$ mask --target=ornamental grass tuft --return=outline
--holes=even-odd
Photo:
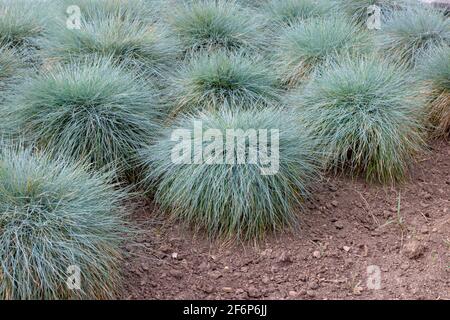
[[[106,15],[93,20],[82,19],[80,29],[71,29],[64,26],[56,26],[49,31],[43,44],[45,50],[44,55],[52,60],[69,61],[77,58],[82,59],[93,56],[113,57],[114,61],[120,64],[126,63],[134,69],[141,71],[150,76],[160,76],[172,66],[179,53],[177,41],[170,37],[162,24],[158,23],[144,23],[129,12],[123,16]]]
[[[390,14],[386,22],[384,22],[381,32],[377,36],[378,43],[380,47],[380,51],[386,55],[408,65],[413,66],[416,62],[417,58],[427,50],[436,46],[447,44],[450,45],[450,19],[444,16],[442,11],[434,8],[422,6],[411,6],[403,10]]]
[[[418,71],[422,79],[430,85],[432,91],[431,94],[431,100],[428,106],[428,110],[429,122],[433,128],[433,136],[447,137],[450,132],[450,46],[441,46],[429,51],[421,60],[419,64]]]
[[[142,145],[150,142],[155,135],[161,115],[156,91],[144,81],[123,68],[112,64],[110,59],[97,59],[91,61],[75,62],[65,65],[58,65],[51,70],[32,77],[18,88],[9,105],[9,114],[6,121],[15,123],[17,130],[28,142],[35,143],[38,147],[46,149],[54,156],[62,155],[78,160],[84,160],[93,164],[94,168],[109,167],[119,172],[132,170],[129,160]]]
[[[335,17],[327,18],[315,18],[305,22],[296,24],[291,27],[286,29],[277,39],[275,44],[273,63],[281,81],[285,86],[292,87],[309,76],[315,69],[327,60],[334,58],[343,53],[347,54],[364,53],[370,50],[372,43],[371,38],[367,32],[360,30],[357,26],[343,18]]]
[[[332,1],[320,0],[270,0],[266,5],[262,7],[268,17],[269,21],[279,26],[289,26],[311,18],[322,17],[329,15],[332,11],[334,7]]]
[[[346,171],[353,175],[361,174],[369,181],[392,183],[404,180],[407,174],[409,166],[414,160],[415,155],[423,150],[423,115],[424,97],[426,93],[406,70],[376,57],[370,56],[361,58],[347,57],[338,62],[333,61],[322,70],[310,83],[290,97],[290,103],[298,108],[300,121],[320,137],[326,165],[329,169]]]
[[[48,18],[46,19],[44,13],[44,6],[43,1],[9,0],[0,0],[0,46],[23,47],[35,47],[37,38],[39,38],[43,34]]]
[[[407,7],[414,5],[411,1],[409,4],[407,0],[334,0],[336,7],[347,15],[351,19],[360,25],[365,25],[369,17],[368,13],[371,6],[377,6],[380,10],[381,16],[380,18],[384,21],[387,15],[391,12],[399,10],[402,10]]]
[[[185,65],[180,68],[172,77],[168,101],[172,114],[176,115],[180,113],[195,112],[205,109],[218,109],[224,105],[230,108],[248,109],[273,105],[279,101],[279,91],[277,87],[277,79],[273,72],[266,66],[262,60],[256,57],[249,57],[240,53],[232,54],[221,51],[211,54],[205,54],[194,57]]]
[[[266,233],[296,226],[297,219],[297,209],[310,194],[311,187],[317,178],[317,159],[315,141],[299,124],[295,115],[289,111],[272,108],[261,110],[225,110],[182,116],[169,128],[163,134],[156,144],[142,150],[141,157],[145,174],[145,183],[156,190],[155,199],[162,209],[172,217],[197,229],[204,231],[212,238],[232,238],[242,240],[252,240],[263,237]],[[182,142],[174,139],[174,135],[185,133]],[[201,135],[193,135],[195,129]]]
[[[61,158],[52,160],[41,154],[15,147],[1,146],[0,151],[0,300],[33,299],[112,299],[119,293],[122,255],[121,245],[126,236],[128,227],[125,222],[122,202],[125,198],[124,192],[116,190],[112,185],[108,184],[109,179],[106,175],[89,173],[86,167],[71,164]],[[81,285],[73,290],[69,289],[67,282],[77,269],[80,270],[80,282],[70,282],[74,285]]]
[[[185,52],[189,55],[198,51],[213,51],[219,49],[234,51],[246,49],[258,49],[262,44],[263,38],[256,12],[240,5],[236,1],[220,0],[215,1],[200,0],[196,1],[186,1],[174,7],[168,8],[167,21],[174,35],[178,37]]]

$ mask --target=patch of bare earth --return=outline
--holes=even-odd
[[[213,243],[177,225],[155,224],[148,227],[148,231],[138,237],[138,245],[127,245],[129,255],[124,266],[126,278],[122,298],[127,299],[450,299],[450,144],[446,142],[434,143],[431,152],[413,169],[411,181],[400,187],[387,187],[369,185],[362,181],[345,178],[333,178],[322,183],[316,195],[317,202],[308,204],[307,212],[301,214],[301,227],[298,232],[273,236],[257,244],[238,245]],[[153,216],[151,209],[148,205],[134,215],[134,221],[144,229]],[[380,288],[376,289],[379,270]]]

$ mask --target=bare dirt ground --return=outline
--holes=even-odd
[[[125,263],[125,280],[122,298],[127,299],[450,299],[450,142],[439,141],[433,145],[429,154],[424,156],[411,173],[411,181],[400,187],[386,187],[369,185],[364,182],[347,178],[330,178],[322,183],[316,195],[316,203],[308,203],[306,212],[301,213],[301,230],[295,233],[272,236],[257,244],[238,245],[208,242],[202,235],[194,236],[191,232],[177,225],[149,224],[153,216],[150,204],[137,212],[133,219],[142,228],[148,228],[148,232],[138,236],[138,245],[126,245],[129,255]],[[380,288],[376,290],[378,270],[380,275]]]

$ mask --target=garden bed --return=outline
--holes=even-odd
[[[406,0],[171,0],[0,0],[0,229],[0,299],[307,299],[386,298],[449,299],[450,93],[450,18],[442,8]]]
[[[411,180],[403,187],[391,188],[369,185],[363,181],[346,178],[329,178],[321,185],[316,204],[310,203],[307,211],[299,214],[302,229],[294,234],[284,234],[273,236],[258,244],[236,245],[226,243],[206,241],[202,235],[194,236],[192,232],[178,226],[162,222],[153,224],[146,233],[138,237],[138,244],[126,246],[129,255],[124,266],[126,277],[122,298],[127,299],[406,299],[450,299],[450,236],[450,142],[438,142],[433,145],[431,151],[420,160],[420,164],[413,170]],[[140,224],[148,225],[154,214],[155,206],[150,203],[141,207],[133,216],[133,220]],[[367,269],[370,265],[379,266],[381,271],[381,290],[369,289]],[[400,194],[400,211],[397,205]]]

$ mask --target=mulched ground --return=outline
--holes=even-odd
[[[126,246],[129,256],[125,262],[125,280],[122,298],[131,299],[450,299],[450,142],[438,142],[433,145],[430,153],[423,158],[411,173],[411,180],[401,187],[385,187],[369,185],[362,181],[345,178],[330,178],[320,184],[315,203],[309,203],[306,212],[301,213],[301,230],[293,234],[282,234],[270,237],[263,242],[252,244],[211,243],[201,235],[196,235],[180,226],[162,222],[155,224],[152,203],[144,206],[134,214],[133,219],[139,227],[148,230],[138,236],[138,243]],[[381,288],[375,290],[372,285],[376,271],[380,271]]]

